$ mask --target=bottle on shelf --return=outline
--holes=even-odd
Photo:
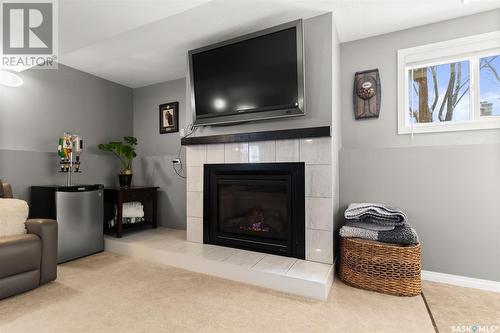
[[[63,144],[63,148],[66,158],[68,158],[71,153],[73,149],[73,147],[72,138],[70,134],[65,133],[64,135]]]
[[[80,157],[78,154],[76,157],[76,160],[74,164],[75,170],[75,172],[79,172],[80,170]]]
[[[61,172],[65,172],[65,158],[63,157],[61,157],[60,162],[60,170]]]
[[[83,148],[83,139],[79,136],[75,136],[74,139],[74,145],[75,147],[74,152],[78,153],[78,154],[82,152]]]
[[[62,158],[66,157],[65,156],[65,154],[63,148],[63,138],[61,138],[63,137],[59,138],[58,149],[58,156]]]
[[[66,173],[66,186],[70,186],[72,183],[72,172],[81,172],[81,162],[80,155],[83,150],[83,141],[82,137],[70,133],[64,132],[63,136],[59,138],[58,147],[58,155],[60,159],[59,163],[60,171]]]

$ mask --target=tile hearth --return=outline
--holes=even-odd
[[[185,231],[165,228],[159,228],[134,233],[119,239],[107,236],[105,238],[105,250],[119,254],[132,256],[153,262],[177,267],[197,272],[277,290],[284,292],[317,299],[326,300],[333,281],[333,269],[332,265],[261,253],[187,241]]]

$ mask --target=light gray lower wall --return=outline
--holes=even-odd
[[[99,152],[96,147],[98,143],[119,139],[132,133],[132,93],[131,89],[60,64],[58,70],[42,70],[32,69],[18,74],[24,81],[22,86],[15,88],[0,86],[0,179],[12,184],[15,196],[27,200],[29,196],[29,186],[35,185],[64,184],[66,175],[58,173],[59,169],[57,151],[58,138],[66,131],[81,135],[84,139],[84,152],[82,156],[82,169],[83,173],[74,177],[74,183],[102,183],[106,185],[118,185],[117,175],[119,166],[111,155]]]
[[[178,155],[141,155],[134,164],[134,179],[133,183],[136,185],[148,185],[160,187],[158,191],[158,222],[160,226],[178,229],[186,229],[186,224],[185,220],[186,214],[186,181],[175,173],[172,167],[172,160]],[[180,157],[185,160],[184,154]],[[180,172],[185,175],[186,171]]]
[[[492,31],[500,29],[500,10],[483,13],[347,43],[341,44],[342,80],[342,131],[343,149],[340,155],[340,202],[342,211],[349,202],[375,201],[396,205],[407,211],[411,222],[419,234],[423,245],[423,269],[432,271],[500,281],[500,234],[498,208],[500,200],[500,130],[467,131],[423,134],[416,134],[412,142],[409,135],[397,135],[397,49],[404,48]],[[381,76],[382,98],[380,119],[355,121],[352,109],[352,89],[354,72],[378,67]]]
[[[139,142],[138,157],[134,163],[134,184],[159,186],[158,211],[160,225],[166,227],[185,229],[186,225],[186,181],[173,171],[172,160],[177,157],[180,151],[181,157],[184,161],[185,149],[181,149],[179,133],[159,134],[159,105],[165,103],[179,101],[179,126],[185,123],[186,114],[185,109],[186,83],[185,79],[176,80],[135,89],[133,93],[134,133]],[[180,173],[185,175],[185,170]]]
[[[352,202],[376,202],[389,203],[405,209],[409,217],[409,221],[417,230],[422,244],[423,254],[423,269],[432,271],[492,280],[500,281],[500,228],[499,224],[500,182],[500,144],[470,145],[428,147],[363,149],[344,149],[341,154],[341,203],[343,207]]]

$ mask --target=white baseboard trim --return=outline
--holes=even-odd
[[[422,279],[429,281],[436,282],[465,287],[472,288],[489,291],[500,293],[500,282],[496,281],[480,279],[448,274],[423,270],[421,273],[422,275]]]

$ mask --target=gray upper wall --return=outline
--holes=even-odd
[[[332,15],[329,13],[304,20],[304,41],[305,57],[305,85],[306,115],[304,116],[254,122],[238,125],[223,127],[200,127],[195,136],[239,133],[261,131],[326,126],[332,125]],[[185,126],[193,122],[193,114],[189,103],[187,110],[187,116]]]
[[[345,148],[417,146],[461,144],[494,143],[500,143],[500,130],[464,131],[455,132],[418,134],[414,135],[413,143],[410,143],[410,135],[397,135],[397,50],[401,49],[483,33],[500,30],[500,9],[405,30],[341,44],[342,84],[342,132],[343,144]],[[380,72],[382,95],[380,118],[356,121],[353,114],[352,97],[353,78],[356,71],[368,70],[367,69],[378,68]]]
[[[89,148],[87,152],[96,151],[96,144],[123,137],[132,133],[132,89],[120,85],[72,68],[59,64],[59,70],[46,70],[32,69],[18,74],[23,80],[23,85],[16,88],[0,86],[0,149],[33,151],[42,152],[57,152],[57,139],[66,131],[81,135],[85,141],[85,146]]]
[[[29,196],[29,187],[33,185],[64,184],[65,176],[57,172],[59,168],[59,160],[57,153],[58,138],[66,131],[81,135],[85,139],[82,157],[82,173],[74,175],[74,183],[101,183],[107,185],[116,185],[119,165],[112,155],[99,152],[96,147],[98,143],[119,139],[132,133],[132,89],[114,83],[60,64],[58,70],[29,70],[19,73],[24,82],[22,86],[15,88],[0,86],[0,179],[12,183],[15,196],[27,200]]]
[[[133,129],[134,135],[140,139],[140,143],[138,151],[141,155],[177,155],[180,147],[180,133],[159,134],[159,105],[175,101],[179,102],[179,127],[186,123],[186,82],[185,78],[134,89],[133,94]]]

